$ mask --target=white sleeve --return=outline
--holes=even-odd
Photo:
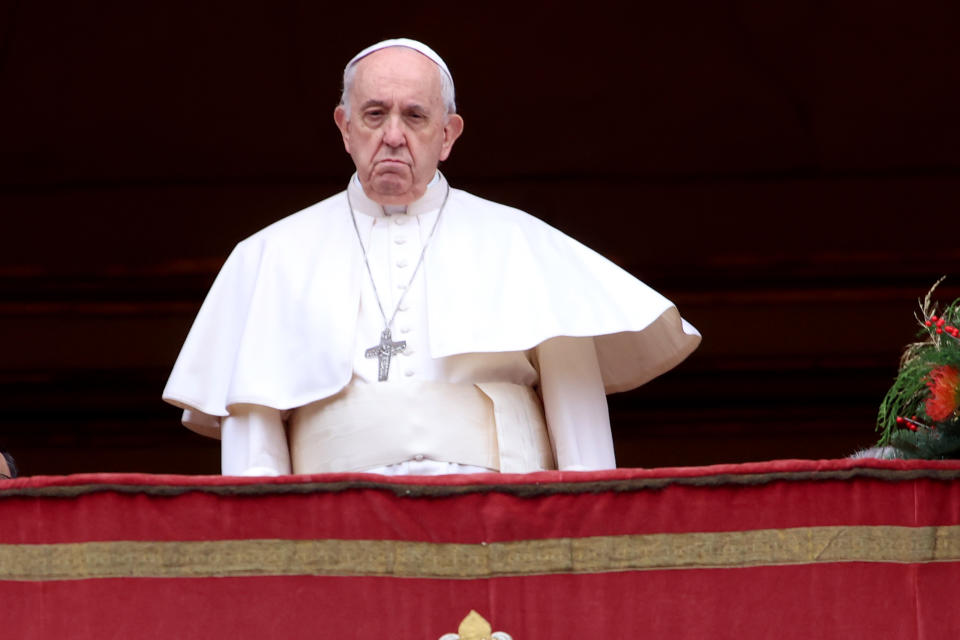
[[[234,405],[230,407],[231,414],[221,420],[221,466],[223,475],[256,476],[273,476],[291,474],[291,468],[288,444],[281,411],[276,409],[258,405]]]
[[[558,470],[589,470],[615,468],[616,464],[606,396],[596,352],[592,338],[556,337],[537,346],[541,388],[547,425],[556,454]]]

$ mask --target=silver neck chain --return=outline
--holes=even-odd
[[[408,282],[401,295],[389,319],[385,314],[368,259],[367,251],[363,243],[350,197],[349,188],[346,193],[349,211],[362,253],[366,268],[377,304],[383,319],[385,329],[390,330],[395,317],[412,285],[422,263],[430,242],[433,237],[450,194],[450,188],[448,184],[446,192],[434,223],[421,251],[420,255]]]

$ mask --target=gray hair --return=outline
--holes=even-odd
[[[434,64],[439,75],[441,83],[441,97],[446,107],[446,115],[456,113],[455,94],[455,90],[452,78],[438,65]],[[340,105],[344,108],[348,122],[350,118],[350,95],[356,71],[356,67],[362,58],[353,61],[344,69],[343,80],[343,88],[340,100]]]

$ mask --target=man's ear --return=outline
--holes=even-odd
[[[342,105],[338,105],[334,111],[334,119],[337,126],[341,133],[343,139],[345,150],[350,154],[349,135],[349,122],[347,118],[347,114],[345,109]]]
[[[463,132],[464,124],[463,118],[457,114],[450,114],[444,128],[444,138],[440,156],[440,160],[443,161],[447,159],[455,142]]]

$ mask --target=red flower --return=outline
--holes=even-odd
[[[960,390],[960,371],[951,366],[944,365],[936,367],[930,372],[927,384],[930,394],[926,401],[926,413],[933,421],[942,421],[949,417],[957,408],[960,403],[958,396],[958,390]]]

